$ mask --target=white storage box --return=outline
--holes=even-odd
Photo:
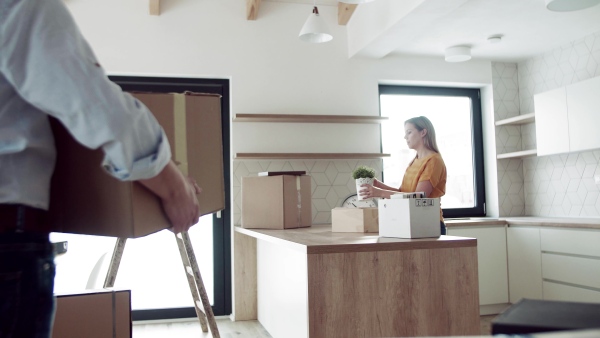
[[[438,237],[441,235],[440,222],[440,209],[439,198],[404,198],[399,196],[398,198],[380,200],[378,205],[379,213],[379,236],[384,237],[411,238],[417,238]]]

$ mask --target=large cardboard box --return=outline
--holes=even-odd
[[[332,209],[332,232],[348,232],[371,233],[375,233],[379,232],[378,209],[373,207],[365,208],[345,208],[340,207]]]
[[[84,147],[74,140],[64,127],[54,119],[52,124],[57,150],[57,163],[51,186],[50,220],[53,232],[60,232],[133,238],[147,235],[170,227],[158,198],[139,183],[120,181],[108,175],[100,166],[105,155],[101,149],[91,150]],[[174,161],[181,163],[180,169],[195,179],[203,191],[198,197],[202,215],[212,213],[224,209],[225,203],[222,135],[221,130],[221,108],[219,95],[191,93],[181,94],[164,94],[134,93],[133,95],[146,105],[153,113],[164,130],[170,143]]]
[[[439,237],[441,235],[440,222],[440,209],[439,198],[393,198],[380,200],[378,205],[379,213],[379,235],[383,237],[414,238]]]
[[[132,334],[131,305],[131,294],[129,290],[91,290],[81,293],[56,295],[56,309],[52,338],[105,338],[109,337],[118,338],[130,338]]]
[[[307,175],[296,176],[290,175],[281,175],[277,176],[253,177],[242,177],[242,183],[241,226],[245,228],[284,229],[307,227],[311,227],[312,221],[311,177]]]

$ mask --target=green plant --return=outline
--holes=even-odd
[[[375,176],[375,170],[372,168],[365,166],[359,166],[352,172],[352,176],[354,179],[365,178],[374,178]]]

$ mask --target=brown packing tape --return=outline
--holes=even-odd
[[[187,144],[186,115],[186,101],[185,94],[174,94],[174,145],[174,157],[176,163],[184,175],[188,176]]]
[[[301,183],[300,176],[296,176],[296,180],[297,198],[297,226],[298,228],[302,226],[302,209],[301,188]]]

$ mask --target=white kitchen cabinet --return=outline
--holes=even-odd
[[[508,276],[507,259],[506,236],[506,225],[491,226],[479,227],[474,226],[460,227],[449,227],[447,234],[453,236],[472,237],[477,238],[478,267],[480,312],[482,315],[498,313],[503,310],[509,301],[508,290]]]
[[[540,245],[542,256],[543,295],[545,300],[553,300],[595,302],[600,301],[600,230],[587,229],[540,228]]]
[[[597,77],[567,86],[566,91],[568,110],[570,150],[571,152],[588,150],[600,148],[600,139],[597,135],[600,124],[600,77]]]
[[[536,112],[536,136],[537,152],[538,156],[548,155],[552,154],[565,153],[570,151],[569,138],[569,125],[567,107],[567,96],[565,87],[561,87],[550,91],[534,95],[534,104]]]
[[[592,289],[586,289],[549,281],[543,281],[543,292],[545,300],[561,301],[582,302],[600,303],[600,291],[596,291]]]
[[[536,227],[514,227],[510,226],[507,230],[508,266],[508,272],[510,299],[510,303],[515,303],[523,298],[536,299],[543,299],[542,286],[542,270],[540,236],[540,229]]]
[[[600,80],[600,76],[542,93],[534,95],[534,102],[536,114],[536,139],[538,156],[581,151],[600,148],[600,138],[595,136],[598,131],[597,127],[600,123]]]

